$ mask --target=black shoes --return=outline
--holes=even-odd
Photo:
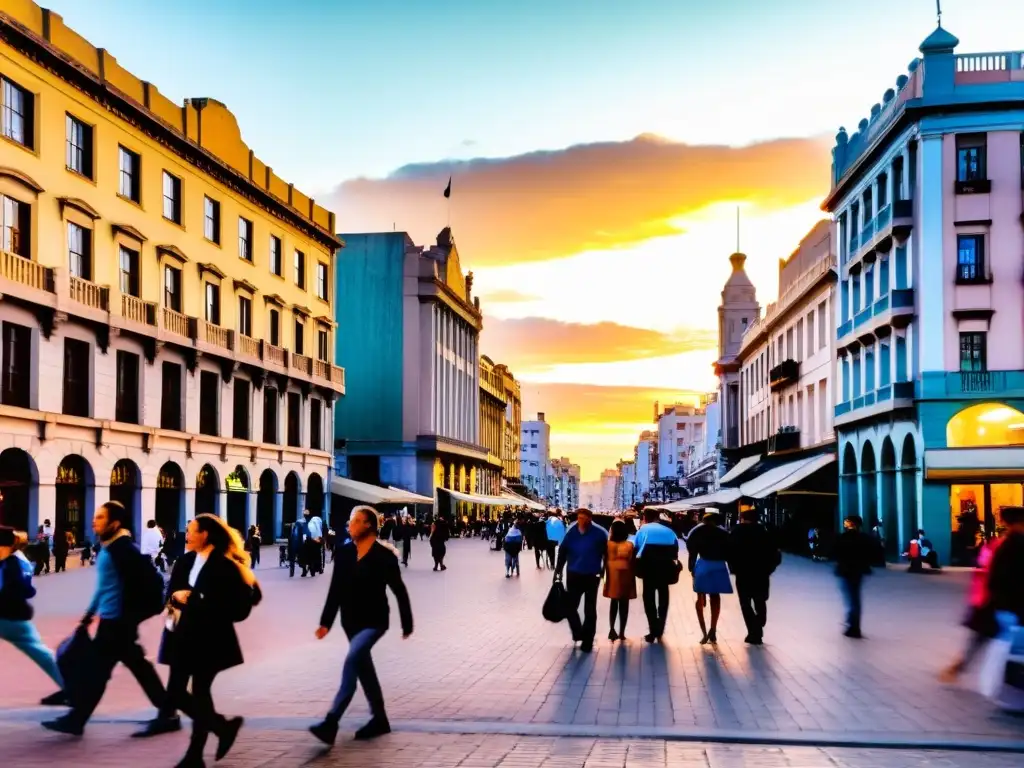
[[[132,734],[132,738],[148,738],[164,734],[180,731],[182,727],[180,717],[174,716],[172,717],[158,717],[149,721],[143,729]]]
[[[46,697],[39,702],[43,706],[70,706],[70,701],[67,695],[64,691],[57,691],[57,692]]]
[[[745,643],[752,645],[758,646],[763,645],[763,640],[761,637],[748,635],[744,640]]]
[[[244,723],[244,718],[240,717],[235,717],[226,721],[222,732],[218,737],[218,743],[215,758],[218,762],[226,756],[233,746],[237,738],[239,732]]]
[[[580,649],[582,653],[590,653],[593,649],[593,645],[592,641],[585,641],[581,643]]]
[[[619,636],[614,629],[610,630],[608,635],[608,639],[613,642],[619,640]]]
[[[329,746],[333,746],[337,736],[339,726],[337,722],[326,718],[325,720],[309,728],[310,733],[323,743]]]
[[[855,639],[863,639],[864,637],[859,629],[850,628],[845,631],[844,634],[845,637]]]
[[[205,768],[205,762],[202,756],[197,756],[186,754],[179,763],[176,764],[176,768]]]
[[[43,722],[42,726],[48,730],[72,736],[82,736],[84,729],[83,725],[75,721],[69,716],[66,715],[57,719]]]
[[[659,638],[653,634],[648,634],[643,637],[646,643],[652,644],[656,642]]]
[[[386,716],[374,716],[369,722],[357,731],[354,738],[357,740],[370,740],[387,734],[391,732],[390,724]]]

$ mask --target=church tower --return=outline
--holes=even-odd
[[[724,448],[735,448],[739,446],[739,365],[736,359],[744,333],[760,317],[760,307],[757,301],[755,288],[745,271],[744,265],[747,258],[745,254],[737,252],[729,256],[732,271],[722,291],[722,302],[718,309],[719,321],[719,357],[715,365],[715,372],[719,379],[719,397],[723,424],[722,431],[722,440]]]

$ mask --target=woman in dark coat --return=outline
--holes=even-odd
[[[432,557],[434,561],[433,571],[446,570],[444,559],[446,555],[446,543],[449,537],[449,530],[448,525],[444,518],[438,516],[431,525],[429,540],[431,548]]]
[[[186,553],[175,564],[168,587],[168,617],[158,661],[171,667],[167,693],[174,705],[193,720],[191,743],[178,768],[203,767],[203,750],[210,732],[218,736],[217,761],[231,749],[243,723],[241,716],[227,719],[215,711],[211,691],[215,675],[244,661],[233,623],[245,620],[262,596],[239,534],[214,515],[201,514],[188,524],[186,535]]]

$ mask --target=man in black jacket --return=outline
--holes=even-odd
[[[390,732],[383,696],[371,656],[372,649],[389,628],[389,609],[386,588],[390,588],[397,601],[404,639],[413,633],[413,619],[408,594],[402,579],[398,558],[394,550],[378,541],[378,518],[375,510],[367,505],[353,508],[349,524],[350,541],[338,548],[327,598],[315,636],[318,640],[326,637],[339,612],[342,627],[349,640],[349,648],[343,666],[341,683],[330,710],[324,720],[310,728],[311,733],[324,743],[332,746],[336,738],[340,719],[354,696],[358,680],[369,703],[372,717],[369,723],[357,731],[355,739],[371,739]]]
[[[651,643],[661,640],[666,627],[669,607],[670,585],[677,582],[680,568],[678,564],[679,548],[675,531],[661,522],[660,511],[649,507],[643,512],[644,522],[634,539],[637,575],[643,580],[643,601],[649,629],[644,641]]]
[[[846,637],[859,639],[863,637],[861,630],[862,601],[861,597],[863,578],[870,573],[874,546],[869,536],[862,531],[863,522],[859,515],[850,515],[844,519],[844,531],[837,539],[833,551],[836,561],[836,575],[839,577],[847,605],[847,629],[844,633]]]
[[[770,591],[770,577],[781,562],[781,555],[771,535],[758,521],[758,512],[754,509],[746,509],[740,515],[740,523],[734,527],[730,535],[728,561],[730,569],[736,578],[736,586],[742,613],[747,629],[746,642],[753,645],[762,645],[767,613],[767,603]]]

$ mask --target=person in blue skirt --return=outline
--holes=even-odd
[[[721,610],[721,594],[733,594],[727,561],[729,549],[729,534],[721,525],[721,516],[716,508],[706,508],[701,523],[692,529],[686,540],[688,555],[688,568],[693,577],[693,589],[697,595],[696,612],[702,635],[701,644],[717,643],[717,626]],[[707,628],[704,613],[705,606],[708,602],[710,597],[711,617],[711,627]]]

